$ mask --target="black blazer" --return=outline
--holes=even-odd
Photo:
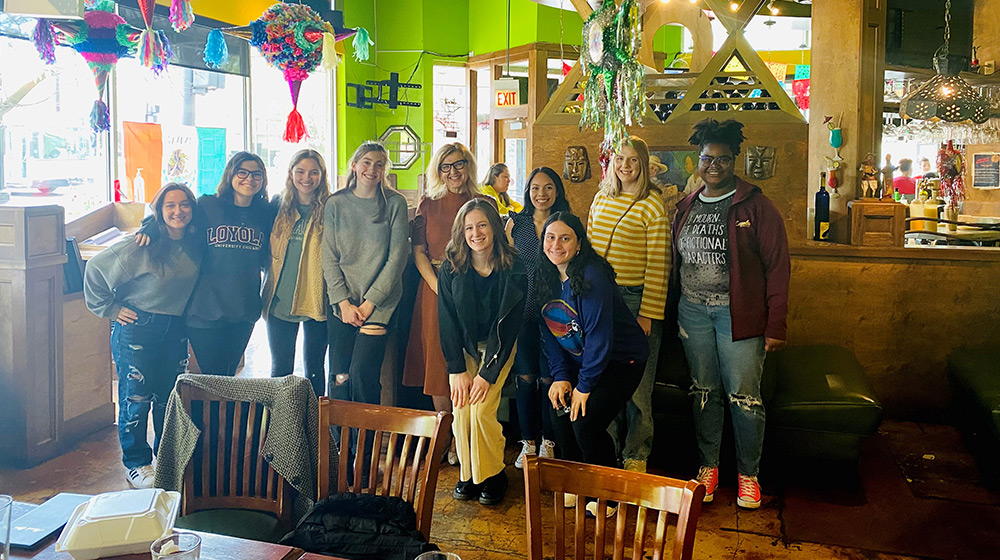
[[[440,339],[449,374],[466,372],[465,353],[478,357],[477,343],[472,334],[476,328],[475,312],[477,305],[472,268],[464,275],[453,270],[450,261],[445,260],[438,273],[439,288],[438,301]],[[497,280],[501,294],[500,307],[493,319],[490,333],[486,342],[486,361],[480,365],[479,375],[492,384],[496,382],[502,368],[511,356],[522,324],[527,286],[526,270],[519,257],[515,256],[514,265],[510,270],[498,270],[493,273],[500,275]]]

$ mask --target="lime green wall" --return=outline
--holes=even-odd
[[[680,52],[682,47],[683,26],[670,24],[662,26],[655,35],[653,41],[653,51],[661,53],[665,53],[668,55],[673,55]]]
[[[499,51],[506,48],[506,0],[380,0],[373,6],[372,0],[344,0],[345,25],[349,27],[366,27],[375,43],[366,62],[354,61],[351,40],[345,41],[346,54],[338,72],[339,99],[345,100],[345,84],[388,79],[390,72],[399,72],[400,80],[421,84],[423,89],[409,91],[406,99],[421,103],[421,107],[389,109],[383,104],[370,109],[346,108],[342,102],[338,108],[338,159],[342,173],[347,173],[350,155],[362,141],[377,138],[391,124],[408,124],[428,146],[433,137],[433,68],[435,64],[464,64],[466,55]],[[511,48],[540,41],[559,43],[560,10],[543,6],[529,0],[511,0]],[[582,21],[573,10],[563,13],[564,38],[567,44],[579,44]],[[409,169],[396,171],[399,189],[417,188],[417,177],[431,155],[425,152],[425,158]],[[442,58],[436,54],[464,56]]]

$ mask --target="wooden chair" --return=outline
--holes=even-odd
[[[244,538],[275,541],[291,528],[293,489],[260,453],[268,432],[270,411],[261,404],[226,399],[194,386],[178,383],[179,394],[184,408],[201,433],[193,455],[186,468],[183,479],[181,516],[177,521],[177,526]]]
[[[363,453],[358,452],[351,466],[348,452],[340,452],[336,469],[336,491],[373,494],[399,497],[414,505],[417,521],[416,529],[429,541],[434,499],[441,460],[448,440],[446,436],[451,427],[452,414],[444,412],[432,412],[336,400],[324,397],[319,399],[319,425],[318,500],[330,496],[331,464],[331,427],[340,427],[340,442],[348,443],[351,429],[357,429],[357,449],[362,451],[370,440],[373,451],[367,465]]]
[[[554,492],[554,559],[559,560],[566,558],[566,514],[574,518],[573,537],[573,559],[583,560],[588,550],[593,550],[592,557],[596,560],[606,558],[607,524],[614,518],[610,539],[614,544],[613,559],[620,560],[626,557],[626,548],[632,548],[628,558],[639,560],[647,557],[647,541],[652,538],[652,559],[661,560],[667,552],[667,526],[669,513],[677,515],[676,528],[669,558],[673,560],[687,560],[692,558],[696,527],[705,491],[705,486],[693,480],[687,482],[665,477],[567,461],[527,456],[524,466],[528,560],[543,560],[542,491]],[[597,520],[586,520],[585,502],[588,497],[597,499]],[[575,509],[564,508],[564,493],[578,494]],[[608,500],[619,502],[617,513],[606,519]],[[655,511],[655,528],[650,536],[646,527],[654,520],[651,511]],[[587,539],[586,527],[593,523],[593,539]]]

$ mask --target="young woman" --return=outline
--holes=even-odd
[[[119,382],[118,387],[119,406],[118,431],[128,481],[135,488],[151,488],[153,483],[152,456],[159,444],[168,398],[178,375],[185,372],[188,356],[188,339],[183,315],[197,280],[204,244],[199,238],[200,224],[195,218],[197,207],[194,194],[183,184],[167,183],[152,200],[153,218],[152,225],[157,231],[156,240],[142,247],[130,239],[123,240],[94,256],[86,265],[84,290],[87,307],[98,316],[112,319],[111,347]],[[152,450],[147,442],[147,419],[152,405],[155,438]]]
[[[554,380],[548,392],[549,401],[555,410],[569,409],[568,414],[555,414],[554,423],[561,458],[604,466],[617,466],[616,449],[608,428],[639,385],[650,348],[638,323],[627,307],[616,285],[612,266],[593,249],[578,217],[567,212],[555,212],[547,219],[542,233],[543,251],[536,273],[536,293],[546,327],[542,329],[544,350]],[[596,510],[596,504],[587,510]]]
[[[591,206],[587,231],[596,251],[610,263],[616,273],[617,284],[629,309],[635,316],[649,341],[650,355],[642,380],[612,431],[617,437],[617,448],[626,469],[644,472],[652,444],[653,430],[651,400],[666,304],[668,260],[669,224],[659,189],[649,179],[649,148],[641,138],[629,136],[611,162],[613,172],[601,187]]]
[[[761,494],[757,478],[766,421],[759,390],[765,352],[785,347],[790,262],[783,218],[759,189],[734,175],[735,159],[743,142],[742,122],[707,119],[696,124],[689,142],[700,149],[699,173],[705,185],[679,203],[673,230],[674,243],[670,283],[670,316],[675,319],[690,367],[695,401],[693,407],[701,468],[697,479],[708,487],[704,501],[711,502],[718,484],[718,468],[725,404],[728,400],[734,428],[738,474],[738,506],[754,509],[760,506]]]
[[[276,212],[268,203],[266,190],[267,178],[263,162],[257,155],[243,151],[232,156],[226,165],[215,195],[204,195],[198,198],[198,206],[204,217],[204,226],[198,237],[207,244],[198,281],[186,313],[189,339],[200,371],[207,374],[235,375],[256,321],[261,317],[261,273],[270,260],[269,239]],[[141,245],[158,235],[155,228],[144,225],[135,241]]]
[[[527,281],[524,267],[505,235],[499,214],[490,202],[477,199],[465,203],[457,214],[446,253],[447,257],[439,272],[439,312],[440,338],[449,376],[450,395],[454,411],[454,431],[461,471],[453,496],[460,500],[478,499],[483,505],[494,505],[502,502],[508,483],[504,470],[504,438],[497,414],[502,389],[513,364],[517,338],[523,318]]]
[[[415,265],[422,279],[417,291],[402,380],[404,385],[423,388],[424,393],[432,397],[435,409],[439,411],[451,411],[450,390],[444,357],[441,352],[438,324],[438,269],[446,257],[445,250],[451,236],[452,226],[459,209],[469,200],[480,195],[475,182],[476,164],[473,154],[461,142],[444,145],[435,153],[427,168],[427,183],[425,193],[418,204],[415,217],[412,223],[411,240]],[[448,454],[448,462],[453,465],[458,464],[458,456],[453,447]]]
[[[523,207],[520,203],[510,197],[508,191],[511,179],[509,171],[507,167],[504,163],[495,163],[489,169],[483,182],[482,193],[493,198],[497,201],[499,214],[503,217],[506,217],[512,213],[516,213],[521,211]]]
[[[545,166],[532,171],[528,178],[528,190],[525,196],[523,210],[512,214],[506,224],[507,237],[517,249],[527,272],[528,284],[523,326],[518,336],[518,351],[515,356],[515,382],[517,390],[516,404],[522,437],[522,449],[515,461],[515,467],[522,468],[525,454],[537,454],[542,457],[553,457],[554,437],[547,402],[542,398],[552,380],[541,349],[541,320],[535,298],[534,276],[540,253],[540,238],[544,223],[551,213],[570,210],[562,181],[557,172]]]
[[[335,193],[327,202],[323,243],[323,268],[333,317],[329,322],[329,338],[331,349],[330,393],[333,398],[376,404],[380,402],[380,372],[387,342],[386,328],[402,296],[402,273],[407,259],[409,230],[406,200],[401,194],[383,185],[388,158],[385,147],[372,141],[359,145],[352,158],[346,188]]]
[[[271,259],[262,294],[263,308],[271,354],[271,376],[275,377],[293,374],[296,343],[301,324],[304,333],[304,363],[306,376],[310,381],[317,396],[326,395],[326,378],[324,362],[328,342],[326,297],[321,257],[324,229],[324,210],[330,191],[325,163],[321,155],[313,149],[303,149],[294,154],[290,162],[284,192],[272,199],[272,206],[277,212],[270,237]]]

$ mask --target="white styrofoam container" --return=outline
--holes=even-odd
[[[148,552],[152,542],[171,533],[179,510],[180,493],[154,488],[104,493],[96,496],[76,508],[56,543],[56,551],[69,553],[75,560],[91,560],[104,557]]]

